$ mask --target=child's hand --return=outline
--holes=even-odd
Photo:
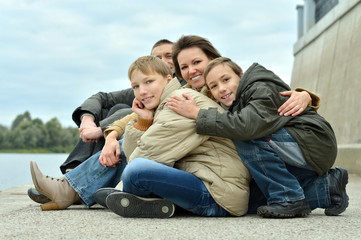
[[[176,96],[172,96],[167,102],[167,106],[172,110],[185,117],[196,120],[200,109],[198,108],[194,99],[188,94],[183,93],[183,97],[185,98],[183,98]]]
[[[150,119],[154,117],[154,110],[150,110],[145,108],[143,104],[138,100],[135,98],[133,101],[132,107],[132,111],[139,115],[141,118]]]
[[[306,92],[288,91],[284,91],[286,92],[280,92],[281,95],[286,96],[290,96],[290,97],[278,110],[279,114],[282,116],[290,116],[288,115],[296,116],[302,113],[307,107],[311,100],[311,99],[310,95]]]
[[[101,154],[99,158],[99,162],[105,167],[114,167],[121,161],[120,156],[121,152],[119,143],[117,139],[117,133],[116,131],[112,131],[107,137],[103,148]]]

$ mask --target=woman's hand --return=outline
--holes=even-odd
[[[150,119],[154,118],[154,110],[150,110],[145,108],[143,104],[138,100],[135,98],[133,101],[132,107],[132,111],[134,112],[142,118],[146,119]]]
[[[293,91],[285,91],[279,93],[283,96],[290,96],[290,97],[278,110],[279,114],[282,116],[290,116],[288,115],[296,116],[300,114],[306,109],[308,105],[311,101],[312,100],[309,94],[305,91],[301,92]]]
[[[117,139],[117,136],[119,134],[115,131],[113,131],[107,135],[104,147],[103,148],[101,154],[99,158],[99,162],[105,167],[113,167],[121,161],[120,156],[121,152],[119,143]]]
[[[183,98],[176,96],[171,96],[167,102],[167,106],[172,110],[185,117],[196,120],[200,109],[198,108],[194,99],[188,94],[183,93]]]

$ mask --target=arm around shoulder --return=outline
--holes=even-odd
[[[311,97],[311,101],[308,106],[309,106],[315,109],[316,110],[318,110],[320,106],[320,97],[314,93],[302,88],[296,88],[295,91],[299,92],[303,92],[303,91],[307,92],[310,96]]]

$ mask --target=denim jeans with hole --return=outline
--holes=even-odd
[[[201,180],[193,174],[174,168],[165,165],[148,159],[140,158],[136,158],[129,163],[122,174],[123,186],[123,191],[132,194],[143,197],[152,197],[156,196],[162,198],[172,201],[176,205],[184,209],[197,215],[219,217],[229,216],[230,214],[216,203]]]
[[[297,143],[284,127],[271,135],[253,140],[246,141],[234,140],[239,155],[245,163],[258,187],[263,194],[268,204],[291,201],[295,201],[305,199],[309,204],[311,209],[320,208],[327,208],[330,204],[328,183],[326,174],[322,176],[318,176],[311,166],[306,162]],[[258,206],[252,206],[252,200],[256,197],[251,193],[249,208],[254,209]]]
[[[121,162],[114,167],[105,167],[100,164],[99,159],[101,152],[101,150],[92,156],[72,170],[64,175],[66,179],[77,193],[78,193],[83,203],[84,204],[89,207],[95,204],[94,194],[98,189],[106,187],[115,187],[120,181],[121,175],[127,163],[122,147],[123,137],[119,141],[121,149]]]

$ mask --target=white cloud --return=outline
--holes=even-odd
[[[43,1],[15,0],[4,0],[0,6],[0,78],[2,93],[0,97],[0,108],[7,113],[0,116],[0,124],[9,126],[17,115],[29,110],[33,117],[39,117],[46,121],[56,116],[65,125],[72,125],[71,112],[88,97],[99,91],[112,91],[128,87],[127,72],[128,66],[139,56],[148,54],[154,42],[165,37],[175,42],[181,35],[194,34],[208,38],[222,55],[230,57],[245,69],[254,62],[259,62],[289,82],[293,61],[292,46],[296,40],[296,1],[283,0],[273,1],[234,1],[230,0],[216,1],[195,1],[187,0],[179,2],[138,0],[138,1],[55,0]]]

